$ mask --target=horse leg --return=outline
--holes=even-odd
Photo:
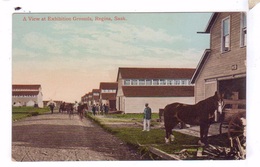
[[[172,124],[165,126],[166,132],[165,141],[166,143],[173,142],[175,138],[172,132],[172,130],[178,123],[177,119],[176,122],[175,120]]]
[[[200,139],[198,143],[200,145],[205,146],[207,143],[207,137],[209,128],[209,124],[207,123],[201,123],[200,126]]]
[[[208,142],[208,133],[210,125],[211,124],[207,124],[205,125],[204,136],[204,142],[207,146]]]
[[[165,142],[167,145],[170,141],[169,139],[171,128],[170,127],[165,127],[166,133],[165,138]]]

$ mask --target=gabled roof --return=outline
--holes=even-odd
[[[98,89],[93,89],[92,91],[92,95],[94,93],[100,93],[100,90]]]
[[[103,89],[117,89],[118,87],[118,83],[116,82],[101,82],[100,85],[100,90]]]
[[[12,89],[39,89],[41,86],[42,85],[36,84],[29,85],[21,84],[13,84],[12,87]]]
[[[122,86],[122,88],[124,96],[129,97],[193,97],[194,95],[194,86]]]
[[[210,49],[206,49],[203,54],[201,59],[200,60],[200,61],[197,66],[196,70],[193,75],[191,79],[191,83],[194,84],[201,71],[205,64],[207,60],[210,55],[211,50]]]
[[[39,93],[39,91],[12,91],[12,96],[37,96]]]
[[[219,14],[220,13],[216,12],[212,14],[210,19],[209,20],[209,21],[204,31],[205,32],[197,32],[200,33],[210,33],[210,31],[216,20]]]
[[[196,69],[190,68],[124,68],[120,67],[118,70],[117,82],[119,78],[119,74],[121,74],[121,77],[124,79],[184,79],[191,78],[195,70]]]

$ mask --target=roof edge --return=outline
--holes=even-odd
[[[202,32],[198,32],[196,33],[206,34],[210,33],[210,31],[215,22],[216,18],[217,18],[219,13],[217,12],[216,12],[212,14],[210,19],[209,20],[207,25],[204,31]]]
[[[201,70],[203,67],[209,56],[211,52],[211,50],[209,49],[205,49],[205,50],[199,62],[193,75],[191,79],[191,83],[194,84],[201,71]]]

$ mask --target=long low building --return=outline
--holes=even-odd
[[[139,113],[143,112],[145,103],[149,103],[149,105],[154,113],[158,113],[159,109],[163,108],[168,104],[175,102],[179,102],[187,104],[194,104],[195,100],[194,95],[194,85],[192,85],[190,81],[195,69],[185,68],[119,68],[117,80],[118,84],[117,97],[117,109],[126,113]]]
[[[43,97],[41,85],[32,85],[14,84],[16,85],[12,85],[12,100],[13,106],[33,106],[36,104],[37,104],[39,108],[40,106],[42,109],[43,105]]]

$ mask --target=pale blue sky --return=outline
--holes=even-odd
[[[12,55],[13,83],[27,83],[25,84],[36,83],[42,85],[44,98],[46,100],[50,99],[72,101],[79,100],[81,96],[93,89],[98,88],[100,82],[111,82],[116,80],[118,67],[178,67],[195,68],[205,49],[209,47],[209,36],[196,33],[204,30],[212,13],[75,13],[63,14],[59,13],[49,14],[35,14],[13,14],[13,44]],[[48,17],[70,18],[70,21],[54,21],[48,20]],[[72,17],[81,18],[92,18],[93,21],[75,21]],[[98,21],[94,19],[97,17],[102,17],[111,18],[113,21]],[[114,21],[115,16],[126,18],[122,21]],[[39,18],[39,21],[30,21],[29,17]]]

